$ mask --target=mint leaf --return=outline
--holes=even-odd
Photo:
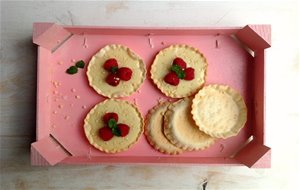
[[[172,65],[171,70],[176,73],[177,77],[181,79],[184,79],[185,77],[185,73],[179,65]]]
[[[66,73],[70,74],[74,74],[78,72],[78,71],[77,67],[73,66],[69,67],[66,71]]]
[[[180,66],[174,64],[173,66],[172,64],[171,70],[175,72],[176,73],[181,71],[182,70]]]
[[[120,137],[121,136],[121,132],[119,128],[117,126],[113,128],[112,129],[112,133],[116,136]]]
[[[110,69],[111,73],[116,74],[118,70],[118,67],[116,66],[112,66]]]
[[[108,122],[108,124],[109,128],[113,128],[112,129],[116,127],[117,127],[117,123],[115,119],[110,119]]]
[[[81,61],[76,62],[75,66],[78,68],[84,68],[85,64],[83,60],[79,60]]]
[[[181,72],[176,73],[178,77],[178,78],[182,79],[186,78],[184,77],[186,76],[184,71],[179,71]]]

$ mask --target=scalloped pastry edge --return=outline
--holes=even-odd
[[[106,153],[115,153],[122,152],[127,150],[132,146],[137,143],[144,131],[144,120],[142,115],[135,104],[129,102],[125,100],[109,99],[107,99],[95,105],[89,112],[84,120],[84,129],[85,135],[87,138],[90,144],[99,150],[102,151]],[[97,144],[94,140],[90,132],[90,131],[92,127],[88,124],[87,120],[89,120],[91,114],[95,112],[96,107],[106,103],[108,101],[115,101],[120,103],[121,102],[129,105],[132,106],[138,115],[140,120],[140,130],[137,136],[127,147],[120,149],[115,149],[109,150],[102,147]]]
[[[188,45],[182,44],[175,44],[163,49],[157,53],[151,66],[150,74],[152,79],[154,83],[161,92],[167,96],[173,98],[182,98],[190,96],[196,94],[204,85],[206,81],[208,64],[206,58],[198,49]],[[200,55],[203,58],[204,62],[204,75],[202,80],[203,80],[202,84],[199,85],[197,89],[196,87],[193,91],[188,92],[184,95],[177,95],[176,92],[170,92],[166,91],[160,83],[159,80],[154,77],[156,72],[157,71],[155,66],[156,60],[157,60],[159,55],[172,48],[177,48],[177,47],[190,49],[190,50],[194,51]]]
[[[168,109],[165,113],[164,118],[164,133],[168,140],[176,146],[184,150],[192,151],[197,150],[203,150],[209,147],[214,144],[216,139],[215,139],[212,137],[210,141],[207,142],[207,144],[201,147],[196,147],[189,145],[184,144],[177,139],[176,138],[173,134],[172,132],[171,121],[173,119],[169,119],[173,116],[172,115],[177,111],[173,108],[175,108],[177,104],[179,104],[183,101],[188,101],[188,98],[183,98],[185,99],[181,99],[169,105]]]
[[[173,151],[164,149],[160,147],[158,143],[157,143],[152,139],[152,135],[150,134],[150,130],[148,126],[151,119],[151,116],[163,106],[168,106],[173,102],[167,101],[163,102],[161,102],[156,105],[150,110],[149,109],[147,116],[146,114],[145,123],[145,134],[146,138],[151,146],[156,150],[160,152],[165,154],[176,155],[180,154],[184,151],[183,150],[176,146],[173,143],[169,142],[174,146],[178,148],[177,152],[176,150]],[[165,126],[161,126],[163,131],[163,127]],[[166,139],[169,141],[169,140],[167,137]],[[162,117],[164,117],[163,115]]]
[[[111,44],[107,45],[102,48],[95,54],[93,56],[89,62],[86,73],[88,78],[89,85],[99,94],[109,98],[115,98],[126,97],[131,95],[139,89],[145,80],[147,71],[146,68],[144,61],[134,52],[128,47],[118,44]],[[130,57],[137,59],[139,63],[139,68],[141,72],[140,82],[135,85],[134,86],[132,91],[128,92],[123,92],[116,94],[106,93],[108,92],[103,91],[99,88],[93,85],[91,81],[92,81],[92,76],[89,71],[90,71],[90,68],[93,64],[92,60],[97,59],[97,55],[103,53],[103,51],[108,51],[112,49],[118,49],[116,48],[120,48],[122,49],[128,53]]]
[[[192,112],[193,118],[200,130],[213,137],[226,139],[227,138],[232,136],[236,136],[245,125],[247,120],[247,107],[244,100],[242,96],[238,91],[227,85],[224,85],[215,84],[211,85],[207,85],[196,94],[192,104]],[[206,129],[208,128],[204,126],[199,118],[196,113],[197,111],[197,104],[199,101],[199,97],[203,90],[208,90],[211,88],[220,91],[226,92],[226,93],[230,95],[237,104],[239,107],[240,113],[245,117],[241,118],[241,114],[240,114],[240,119],[239,117],[240,124],[237,128],[237,132],[235,132],[231,130],[227,132],[213,132]],[[238,124],[239,123],[235,124],[238,125]]]

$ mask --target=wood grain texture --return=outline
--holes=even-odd
[[[74,2],[15,2],[1,1],[1,8],[0,89],[0,126],[0,171],[0,189],[49,189],[53,190],[60,189],[88,190],[103,189],[204,189],[265,189],[299,189],[299,133],[299,78],[299,44],[295,43],[299,39],[297,35],[297,7],[295,2],[257,2],[249,3],[227,2],[222,3],[176,2]],[[30,166],[30,143],[34,141],[35,135],[35,104],[36,82],[36,48],[32,43],[32,24],[37,21],[71,25],[129,26],[243,26],[247,24],[272,24],[272,46],[266,53],[266,72],[267,108],[266,121],[267,131],[266,144],[272,148],[272,169],[249,169],[245,167],[196,166],[146,166],[142,165],[136,166],[101,165],[91,166],[74,166],[34,167]]]

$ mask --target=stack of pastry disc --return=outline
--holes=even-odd
[[[147,115],[145,133],[150,144],[157,150],[163,153],[170,154],[178,154],[184,151],[202,150],[212,145],[217,138],[227,138],[238,134],[245,124],[247,116],[247,109],[242,97],[238,92],[228,86],[220,85],[208,85],[198,92],[196,96],[182,99],[175,102],[168,102],[160,103],[150,110]]]
[[[145,132],[148,140],[153,147],[157,150],[163,153],[170,154],[178,154],[183,152],[183,150],[199,150],[204,149],[208,147],[213,144],[215,139],[201,131],[196,125],[191,114],[192,99],[188,98],[185,98],[172,103],[168,102],[161,103],[153,108],[147,115]]]
[[[157,105],[149,111],[146,120],[145,134],[150,144],[157,150],[163,153],[170,154],[178,154],[184,151],[202,150],[212,145],[218,137],[225,139],[237,135],[244,126],[247,119],[247,109],[242,96],[234,89],[226,85],[208,85],[203,87],[205,80],[207,65],[206,59],[200,51],[195,48],[185,45],[172,45],[158,53],[151,67],[151,78],[160,90],[167,96],[174,98],[184,98],[173,102],[165,102]],[[187,65],[195,68],[195,78],[191,81],[180,81],[179,86],[173,86],[164,82],[163,78],[172,64],[172,62],[176,57],[180,57],[187,61]]]

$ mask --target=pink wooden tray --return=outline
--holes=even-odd
[[[31,155],[32,165],[79,164],[121,164],[125,163],[140,164],[211,164],[234,165],[245,165],[249,167],[270,167],[270,148],[264,145],[265,130],[264,125],[264,50],[270,46],[270,33],[271,27],[267,25],[248,25],[244,27],[224,28],[127,28],[62,26],[51,23],[35,23],[33,29],[33,42],[38,45],[38,76],[37,99],[37,139],[31,146]],[[209,62],[207,84],[215,83],[222,84],[227,84],[238,90],[243,96],[247,104],[249,117],[246,125],[238,135],[225,140],[219,140],[211,147],[203,151],[187,152],[180,155],[172,156],[163,154],[156,151],[149,145],[144,136],[128,151],[116,154],[105,154],[92,147],[85,137],[83,129],[83,121],[86,115],[94,105],[106,99],[98,94],[88,85],[86,74],[86,67],[73,76],[65,73],[66,69],[76,61],[83,60],[88,64],[91,57],[104,46],[113,43],[122,44],[129,47],[140,56],[146,64],[148,71],[154,57],[161,49],[173,44],[187,44],[198,48],[205,56]],[[160,99],[167,99],[153,84],[148,76],[139,91],[126,99],[136,104],[144,116]]]

